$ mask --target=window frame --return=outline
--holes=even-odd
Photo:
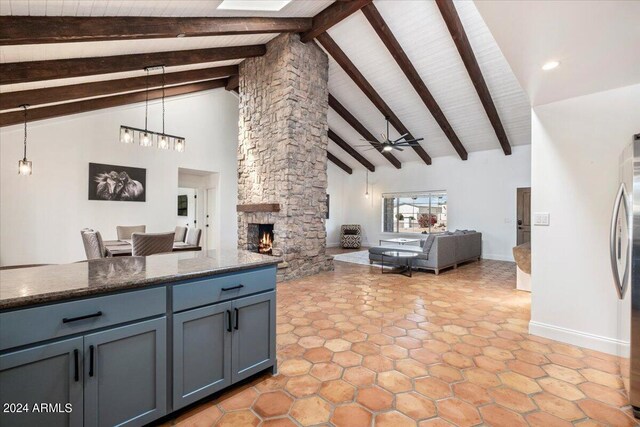
[[[429,226],[427,230],[427,234],[440,234],[446,232],[448,227],[448,194],[447,190],[430,190],[426,191],[382,193],[381,214],[381,233],[399,235],[405,234],[414,235],[419,235],[424,234],[423,231],[400,231],[401,220],[398,219],[396,214],[400,208],[401,204],[401,199],[410,199],[425,198],[429,200],[428,215],[438,215],[433,213],[434,206],[432,203],[433,197],[444,196],[445,200],[444,206],[447,206],[447,217],[444,231],[433,231],[433,225],[429,221]],[[391,208],[393,213],[391,231],[385,231],[385,225],[386,222],[385,211],[388,207],[386,203],[389,199],[393,200],[393,207]],[[417,221],[420,214],[417,214],[415,220]]]

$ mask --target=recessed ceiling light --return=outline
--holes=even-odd
[[[560,62],[558,61],[549,61],[542,66],[542,70],[547,71],[557,68],[560,64]]]
[[[279,11],[293,0],[223,0],[216,9],[229,10],[261,11]]]

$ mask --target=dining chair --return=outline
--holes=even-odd
[[[89,260],[94,259],[106,258],[106,251],[100,232],[89,229],[81,229],[81,235],[87,259]]]
[[[162,253],[172,252],[175,234],[174,232],[164,233],[142,233],[134,232],[131,237],[132,239],[132,256],[147,256]]]
[[[136,226],[117,226],[117,236],[118,240],[128,240],[132,239],[132,234],[136,232],[142,233],[146,233],[146,225],[138,225]]]
[[[174,243],[175,242],[183,242],[185,241],[188,228],[184,226],[176,226],[175,231]]]
[[[193,227],[188,229],[185,241],[187,245],[192,246],[199,246],[202,230],[198,228]]]

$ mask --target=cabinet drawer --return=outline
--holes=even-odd
[[[162,287],[129,292],[20,310],[0,314],[0,350],[38,342],[139,319],[166,313],[166,287]]]
[[[256,293],[275,289],[276,283],[276,266],[270,266],[253,270],[217,276],[208,279],[204,279],[173,286],[173,311],[180,311],[195,307],[202,306],[217,302],[236,298]]]

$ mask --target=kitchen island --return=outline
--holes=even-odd
[[[173,253],[144,257],[109,258],[79,263],[0,271],[0,401],[3,410],[0,425],[71,426],[144,425],[266,369],[275,370],[275,299],[277,258],[240,250]]]

